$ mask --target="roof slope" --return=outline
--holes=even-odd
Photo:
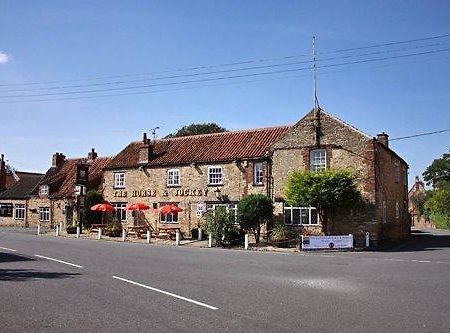
[[[264,157],[269,146],[278,140],[290,130],[291,126],[282,126],[278,127],[266,128],[231,132],[226,132],[162,139],[154,141],[154,156],[147,165],[151,166],[180,165],[194,163],[219,162],[230,161],[238,159],[248,159]],[[113,158],[107,167],[108,169],[127,168],[131,168],[139,166],[138,162],[139,150],[142,146],[144,142],[132,142]]]
[[[81,163],[89,165],[89,173],[88,188],[96,188],[101,184],[103,168],[111,161],[111,157],[99,157],[89,162],[87,158],[82,158],[66,159],[62,164],[62,165],[56,168],[53,167],[49,169],[44,177],[40,182],[39,185],[49,185],[49,192],[51,197],[58,197],[73,196],[75,186],[77,165],[81,164]],[[38,194],[38,189],[34,189],[33,194]]]
[[[44,175],[36,173],[16,172],[20,179],[16,184],[4,191],[0,193],[0,199],[25,199],[29,197],[34,189],[37,185]]]

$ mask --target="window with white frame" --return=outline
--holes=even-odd
[[[212,166],[208,167],[208,185],[222,185],[223,183],[223,174],[222,167],[220,166]]]
[[[254,174],[253,180],[255,185],[262,185],[263,183],[263,163],[259,162],[258,163],[254,163]]]
[[[160,216],[160,222],[163,223],[178,223],[178,213],[176,212],[172,213],[164,213],[166,214],[161,213],[159,214]],[[164,202],[166,203],[160,203],[160,207],[162,207],[165,205],[178,205],[178,203],[170,203]]]
[[[313,171],[322,171],[326,170],[326,150],[324,149],[318,149],[310,151],[310,170]]]
[[[48,207],[39,207],[39,221],[43,222],[47,222],[50,221],[50,208]]]
[[[167,171],[167,186],[180,186],[180,173],[179,169],[171,169]]]
[[[39,188],[39,194],[42,195],[48,195],[49,193],[49,186],[47,185],[41,185]]]
[[[125,188],[125,173],[123,172],[118,172],[114,173],[114,182],[113,187],[116,188]]]
[[[284,224],[287,225],[297,226],[300,225],[318,225],[319,223],[317,211],[316,207],[298,207],[284,206]]]
[[[238,204],[236,203],[226,203],[228,204],[222,203],[209,203],[207,204],[206,205],[206,211],[211,213],[215,216],[216,211],[220,209],[225,209],[227,213],[229,213],[233,215],[235,219],[235,223],[238,223],[237,212],[237,208]]]
[[[15,219],[18,220],[23,220],[25,217],[25,205],[23,204],[16,204],[15,207]]]
[[[126,213],[126,203],[112,203],[112,204],[114,208],[113,217],[121,222],[123,222],[127,220]]]

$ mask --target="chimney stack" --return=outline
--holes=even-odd
[[[1,154],[0,167],[0,191],[6,190],[6,164],[4,158],[4,154]]]
[[[62,153],[60,153],[56,152],[52,157],[52,167],[56,168],[61,166],[64,163],[65,159],[65,155]]]
[[[389,135],[384,132],[381,132],[383,133],[377,135],[377,140],[387,147],[388,147],[389,142],[388,137],[389,139]]]
[[[150,160],[153,154],[153,145],[147,137],[147,133],[144,132],[142,141],[141,145],[139,149],[139,158],[138,163],[141,164],[147,164]]]
[[[97,151],[96,153],[94,148],[92,148],[90,152],[88,154],[88,160],[91,161],[95,160],[98,156]]]

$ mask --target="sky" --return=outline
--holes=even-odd
[[[142,133],[158,126],[157,136],[162,137],[189,123],[213,122],[232,130],[293,124],[313,107],[311,59],[312,37],[316,36],[318,100],[322,108],[372,136],[384,131],[394,138],[450,128],[450,1],[323,1],[255,0],[199,1],[193,0],[129,1],[34,1],[0,0],[0,151],[16,170],[45,172],[50,166],[53,152],[62,152],[69,157],[84,157],[93,146],[101,156],[114,156],[131,141],[140,140]],[[409,183],[437,158],[450,149],[450,131],[439,134],[389,142],[391,147],[410,165]]]

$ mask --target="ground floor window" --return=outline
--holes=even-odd
[[[118,220],[121,222],[122,222],[126,221],[127,217],[126,216],[126,203],[112,203],[113,206],[115,210],[113,212],[113,218]]]
[[[9,203],[3,203],[1,204],[0,205],[0,217],[12,217],[13,215],[13,204]]]
[[[159,219],[161,223],[178,223],[178,212],[175,212],[171,213],[161,213],[159,214],[160,218]],[[166,205],[173,205],[178,206],[178,203],[171,203],[165,202],[159,204],[159,208],[161,208]]]
[[[50,221],[50,208],[48,207],[39,207],[39,221],[43,222],[47,222]]]
[[[15,219],[19,220],[23,220],[25,217],[25,205],[23,204],[16,204],[15,207]]]
[[[215,214],[216,210],[220,209],[224,209],[229,213],[233,214],[235,218],[235,223],[238,223],[237,208],[238,204],[236,203],[207,203],[206,206],[206,211]]]
[[[318,225],[319,223],[317,209],[313,207],[298,207],[284,206],[284,225]]]

